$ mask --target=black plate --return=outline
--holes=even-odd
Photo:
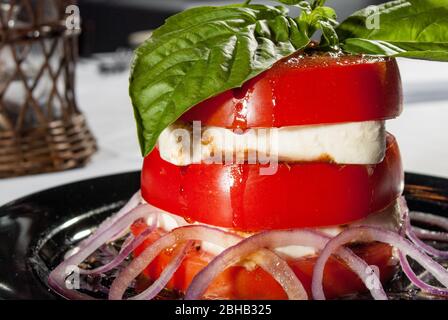
[[[47,288],[46,279],[49,270],[59,263],[63,254],[73,242],[86,236],[101,221],[124,204],[139,187],[139,172],[131,172],[121,174],[97,178],[69,184],[37,193],[12,202],[0,208],[0,299],[57,299],[56,295]],[[411,209],[448,216],[448,179],[412,174],[406,174],[406,196]]]

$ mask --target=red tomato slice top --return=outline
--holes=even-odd
[[[328,54],[302,55],[297,54],[276,64],[269,70],[244,84],[242,88],[227,91],[203,102],[193,108],[180,118],[185,121],[201,121],[203,125],[231,128],[275,127],[319,124],[391,119],[399,116],[402,110],[402,92],[400,75],[395,59],[387,58],[365,58],[358,56],[339,55],[335,57]]]

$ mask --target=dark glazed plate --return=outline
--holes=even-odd
[[[12,202],[0,208],[0,299],[58,299],[56,295],[47,288],[46,281],[48,271],[58,264],[66,251],[72,244],[89,235],[92,230],[106,217],[122,206],[139,188],[139,172],[130,172],[121,174],[97,178],[69,184],[37,193]],[[411,209],[440,215],[448,217],[448,179],[412,174],[406,174],[406,196]]]

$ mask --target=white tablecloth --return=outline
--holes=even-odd
[[[137,141],[132,111],[128,95],[128,74],[124,73],[105,76],[98,73],[96,64],[92,61],[78,63],[77,92],[79,106],[87,116],[89,124],[99,143],[99,151],[86,167],[63,172],[7,179],[0,179],[0,205],[33,192],[71,182],[88,178],[139,169],[142,161]],[[400,144],[406,171],[448,177],[448,64],[407,60],[400,60],[406,101],[405,110],[401,118],[388,122],[388,130],[396,135]]]

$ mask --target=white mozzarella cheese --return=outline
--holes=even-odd
[[[289,162],[312,161],[328,161],[340,164],[376,164],[382,161],[385,155],[386,143],[385,121],[360,122],[307,126],[294,126],[278,128],[269,128],[250,129],[243,132],[235,132],[229,129],[214,127],[206,127],[198,129],[199,135],[194,133],[192,125],[183,123],[175,123],[164,130],[158,139],[158,146],[162,159],[178,166],[183,166],[202,161],[208,163],[228,163],[227,160],[241,162],[245,160],[251,163],[255,163],[261,159],[267,159],[271,162],[275,160]]]

